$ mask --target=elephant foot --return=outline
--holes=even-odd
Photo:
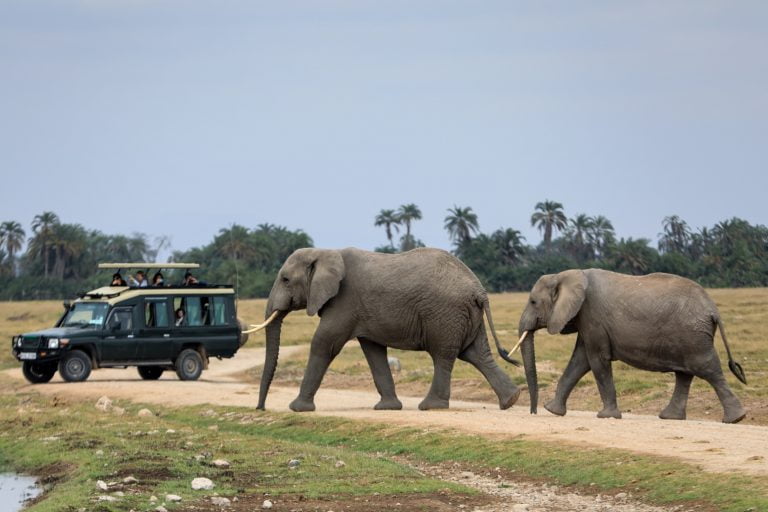
[[[724,424],[725,423],[737,423],[744,419],[747,415],[747,411],[741,407],[740,407],[729,410],[726,411],[722,420]]]
[[[304,400],[300,398],[296,398],[295,400],[290,403],[289,407],[292,411],[299,412],[309,412],[315,410],[315,405],[312,401]]]
[[[567,410],[565,405],[561,403],[554,400],[552,400],[544,404],[544,408],[551,413],[558,416],[563,416],[566,414]]]
[[[506,399],[500,399],[499,402],[500,409],[503,410],[509,409],[512,405],[516,403],[519,398],[521,392],[520,388],[515,388],[512,394]]]
[[[598,418],[610,418],[621,419],[622,416],[620,411],[614,407],[612,408],[603,408],[597,415]]]
[[[388,399],[382,399],[374,406],[374,410],[402,410],[402,403],[396,398],[390,398]]]
[[[429,397],[427,397],[418,406],[419,410],[442,409],[449,409],[449,401],[447,400]]]
[[[686,413],[685,409],[681,409],[670,405],[665,408],[659,415],[659,418],[667,420],[686,420]]]

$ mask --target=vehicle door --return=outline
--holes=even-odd
[[[231,357],[239,348],[239,325],[237,324],[233,298],[229,296],[212,296],[210,306],[210,345],[207,349],[209,354],[218,356]]]
[[[129,361],[135,359],[137,354],[137,343],[135,337],[135,330],[136,322],[134,306],[116,306],[110,312],[105,323],[100,352],[101,362],[116,362]]]
[[[173,356],[173,343],[171,339],[171,324],[170,301],[168,297],[144,297],[143,302],[143,324],[137,336],[138,348],[138,357],[140,361],[170,361]]]

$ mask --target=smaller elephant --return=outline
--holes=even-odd
[[[656,273],[644,276],[630,276],[597,269],[584,270],[570,270],[555,274],[542,276],[533,287],[519,323],[524,364],[531,398],[531,414],[536,412],[538,391],[533,343],[533,332],[544,327],[551,334],[578,333],[573,354],[557,384],[554,398],[544,406],[555,415],[565,415],[568,396],[579,380],[591,369],[604,406],[597,416],[620,418],[610,362],[618,360],[640,369],[661,372],[675,372],[676,381],[672,399],[659,416],[663,419],[685,419],[689,389],[693,376],[703,378],[713,387],[724,409],[723,423],[735,423],[746,417],[746,411],[726,382],[714,344],[714,333],[718,327],[727,352],[729,368],[740,381],[746,384],[746,378],[740,365],[733,359],[717,307],[702,287],[690,280],[670,274]]]

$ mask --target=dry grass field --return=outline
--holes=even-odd
[[[768,425],[768,288],[708,290],[721,311],[733,351],[747,373],[748,385],[741,385],[725,368],[728,381],[749,410],[747,423]],[[621,410],[655,415],[665,406],[672,393],[674,375],[640,371],[619,363],[614,363],[614,371]],[[7,367],[17,364],[10,355],[10,336],[52,325],[62,311],[61,302],[0,302],[0,340],[9,344],[0,353],[0,364]],[[570,356],[576,336],[551,336],[541,330],[536,336],[537,365],[541,389],[540,404],[554,393],[554,386]],[[331,366],[322,386],[374,390],[367,365],[357,343],[351,341]],[[431,361],[425,353],[389,351],[401,360],[402,370],[394,375],[401,395],[425,395],[432,375]],[[515,342],[518,319],[527,298],[526,293],[492,294],[491,302],[495,323],[503,343],[509,349]],[[452,397],[461,399],[495,400],[491,389],[476,370],[467,364],[459,361],[454,369]],[[721,408],[711,386],[695,378],[689,404],[689,418],[720,420]],[[285,345],[309,343],[319,319],[296,311],[285,319],[282,338]],[[600,408],[599,395],[591,375],[587,375],[575,389],[569,401],[569,408],[596,411]],[[280,359],[275,382],[298,386],[306,363],[306,352],[289,359]],[[250,323],[260,322],[264,314],[265,300],[244,300],[239,302],[239,317]],[[525,385],[523,370],[515,368],[499,359],[500,364],[518,384]],[[258,334],[249,339],[248,346],[264,345],[264,335]],[[718,334],[715,344],[723,362],[725,358],[723,345]],[[249,375],[254,380],[259,378],[260,372],[257,368]],[[528,398],[524,392],[519,406],[525,406]]]

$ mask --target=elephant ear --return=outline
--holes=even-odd
[[[344,262],[339,252],[330,250],[328,251],[318,251],[317,256],[311,264],[309,270],[307,309],[307,315],[312,316],[318,313],[325,303],[338,293],[342,279],[345,277],[345,269]]]
[[[547,322],[547,329],[550,334],[558,334],[564,329],[567,323],[577,315],[585,299],[588,283],[587,278],[583,271],[579,270],[567,270],[556,275],[556,285],[553,291],[554,297],[552,311]]]

